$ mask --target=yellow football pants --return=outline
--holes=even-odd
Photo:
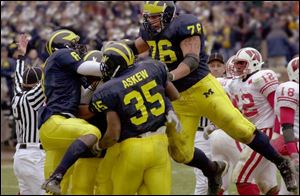
[[[153,194],[157,195],[164,194],[171,194],[171,168],[170,157],[168,153],[168,140],[166,134],[157,134],[142,138],[130,138],[125,140],[120,143],[120,153],[116,160],[112,170],[113,194],[121,195],[123,194],[128,195],[132,195],[136,194],[141,186],[145,185],[144,189],[147,190],[147,194]]]
[[[40,139],[44,149],[46,153],[45,168],[45,178],[47,179],[54,171],[60,162],[64,154],[71,143],[81,136],[90,134],[95,135],[100,140],[101,134],[98,128],[90,124],[86,121],[82,119],[76,118],[66,118],[62,116],[58,115],[53,115],[41,126],[40,131]],[[64,178],[61,184],[63,194],[67,190],[68,182],[66,182],[69,177],[72,171],[69,169]]]
[[[168,130],[169,146],[169,152],[174,160],[181,163],[188,163],[192,160],[194,152],[194,143],[195,135],[200,117],[204,116],[211,120],[217,127],[223,130],[234,139],[244,143],[249,143],[251,140],[256,127],[241,114],[233,105],[220,83],[210,74],[209,74],[187,90],[180,93],[180,98],[172,103],[175,111],[178,116],[183,128],[179,134],[174,130]]]

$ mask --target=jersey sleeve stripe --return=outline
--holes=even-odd
[[[268,88],[274,85],[276,85],[280,83],[278,81],[274,81],[272,82],[267,84],[261,88],[260,92],[262,95],[264,91]]]
[[[286,101],[291,102],[297,105],[299,105],[299,103],[297,99],[286,97],[279,97],[277,98],[278,102],[282,101]]]

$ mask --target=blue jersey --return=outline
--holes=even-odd
[[[162,32],[157,35],[152,37],[144,28],[142,24],[140,31],[140,35],[143,40],[146,41],[150,48],[149,54],[153,58],[165,63],[170,71],[175,70],[183,60],[183,55],[182,51],[180,47],[180,42],[189,37],[197,35],[200,37],[201,43],[199,67],[187,76],[181,79],[177,80],[173,82],[179,92],[181,92],[189,88],[195,84],[209,73],[209,70],[207,64],[207,59],[208,57],[205,51],[205,38],[202,25],[195,16],[188,14],[184,14],[178,16],[173,19],[169,25]]]
[[[111,79],[102,86],[94,93],[90,107],[91,111],[96,112],[101,112],[114,111],[118,113],[121,121],[121,134],[119,142],[125,139],[136,136],[149,131],[156,131],[157,129],[165,124],[166,119],[165,115],[166,109],[171,103],[165,94],[165,87],[167,80],[167,69],[164,64],[156,60],[148,59],[148,60],[137,62],[133,66],[122,72],[119,77]]]
[[[75,116],[78,114],[78,107],[80,103],[81,85],[81,75],[77,73],[77,69],[82,62],[81,58],[78,55],[74,50],[66,49],[61,49],[54,52],[46,61],[43,70],[43,76],[42,78],[43,88],[46,98],[46,106],[43,106],[39,111],[39,127],[52,115],[54,114],[69,113]]]

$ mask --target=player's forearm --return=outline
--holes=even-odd
[[[82,104],[84,105],[79,105],[79,110],[78,117],[86,120],[89,119],[94,116],[94,113],[89,110],[89,105]]]
[[[175,81],[179,79],[183,78],[188,75],[189,75],[190,71],[191,73],[189,66],[182,62],[181,62],[177,68],[169,72],[174,76],[168,78],[172,81]]]
[[[103,140],[102,138],[99,142],[99,146],[101,149],[105,149],[110,147],[117,143],[118,139],[109,135],[105,134],[103,138]]]
[[[166,94],[171,101],[173,101],[177,100],[180,96],[179,92],[178,91],[174,85],[169,81],[168,81],[166,85],[166,86],[165,90]]]

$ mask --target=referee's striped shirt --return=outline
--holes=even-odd
[[[42,90],[41,81],[35,86],[31,89],[27,91],[22,90],[21,85],[24,82],[22,77],[24,72],[25,61],[24,63],[24,57],[19,57],[17,61],[16,67],[15,78],[15,85],[14,96],[12,100],[12,108],[13,114],[16,124],[16,131],[17,139],[18,143],[40,143],[39,137],[38,124],[38,109],[43,105],[45,98]]]

